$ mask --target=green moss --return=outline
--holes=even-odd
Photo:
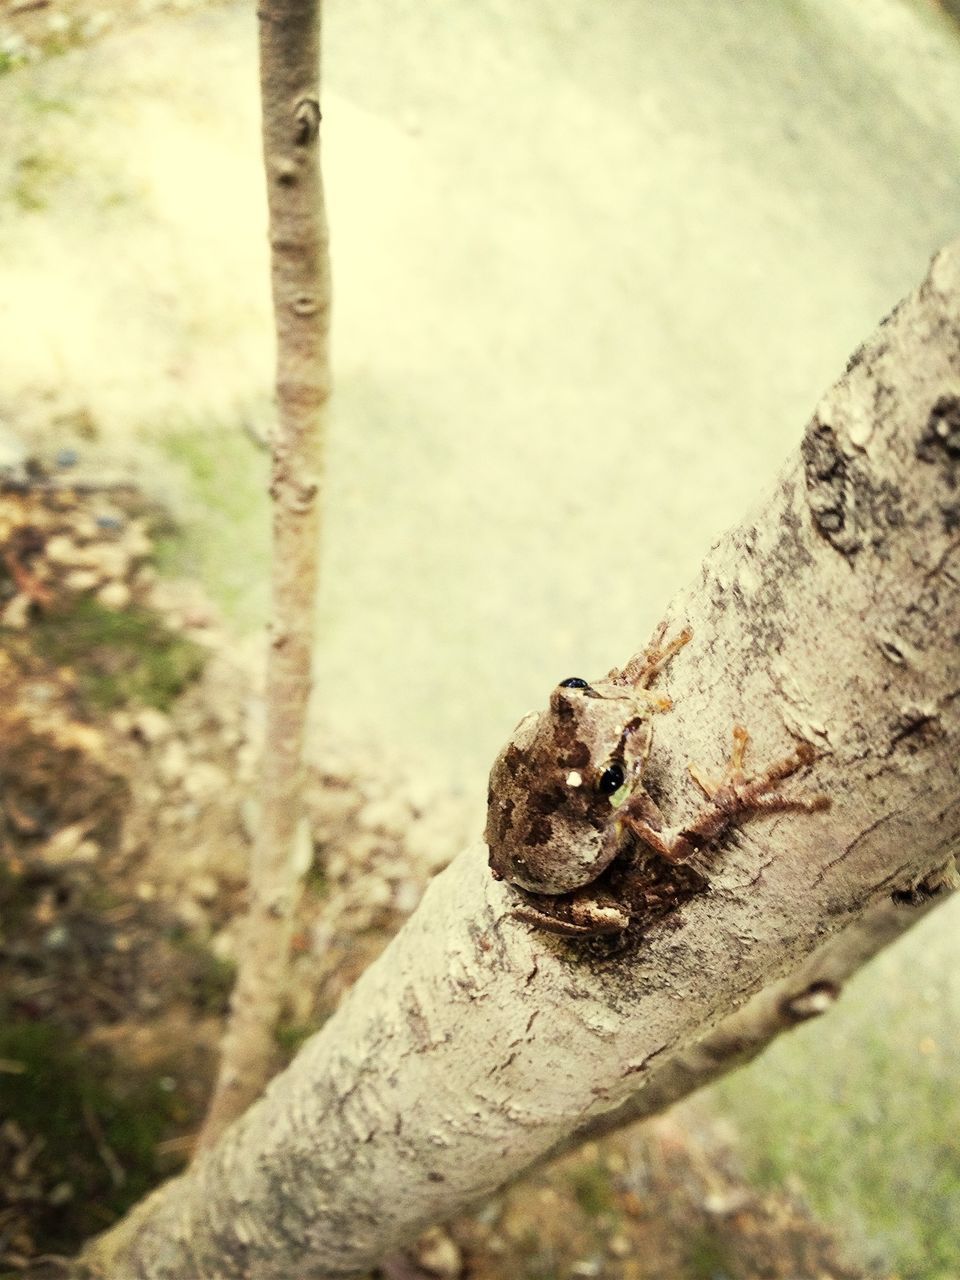
[[[614,1205],[614,1191],[610,1172],[600,1161],[578,1167],[570,1173],[570,1183],[574,1196],[583,1212],[592,1218],[611,1210]]]
[[[166,710],[190,681],[202,672],[206,652],[192,641],[167,629],[155,615],[137,605],[124,610],[109,610],[90,597],[80,597],[66,610],[42,617],[30,631],[37,652],[58,665],[74,669],[81,692],[93,706],[108,710],[132,702]]]
[[[5,1015],[0,1020],[0,1058],[17,1067],[0,1073],[0,1115],[15,1122],[30,1141],[43,1140],[31,1167],[47,1196],[57,1186],[69,1187],[74,1194],[62,1204],[36,1210],[31,1220],[50,1251],[69,1251],[93,1232],[105,1227],[145,1194],[167,1172],[156,1159],[156,1145],[182,1117],[177,1117],[172,1096],[156,1078],[120,1077],[108,1059],[87,1053],[59,1027]]]

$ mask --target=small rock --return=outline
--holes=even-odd
[[[189,762],[185,745],[180,739],[176,738],[169,742],[157,763],[157,770],[162,780],[170,785],[180,782],[186,774]]]
[[[607,1247],[610,1254],[614,1257],[623,1259],[629,1257],[632,1251],[632,1245],[630,1239],[625,1234],[617,1233],[609,1238],[607,1242]]]
[[[208,921],[206,912],[196,901],[190,898],[180,899],[177,904],[175,912],[177,920],[189,930],[199,930],[205,927]]]
[[[63,581],[64,587],[71,592],[80,593],[91,591],[97,586],[100,577],[90,569],[75,569],[66,575]]]
[[[107,583],[99,590],[96,597],[99,603],[106,608],[119,611],[128,607],[131,601],[132,595],[130,588],[124,582],[116,580]]]
[[[189,883],[188,890],[194,899],[208,905],[214,902],[219,896],[220,890],[217,880],[211,875],[199,875],[192,878]]]
[[[229,778],[223,769],[209,761],[200,761],[189,767],[183,779],[184,790],[194,800],[205,800],[225,791],[229,783]]]
[[[382,877],[369,873],[359,877],[354,883],[352,890],[358,902],[362,903],[368,908],[375,910],[387,907],[392,901],[392,893],[389,885]]]
[[[172,724],[170,719],[167,715],[155,708],[147,707],[136,713],[132,720],[130,731],[134,736],[151,745],[166,740],[172,734]]]
[[[79,462],[79,454],[74,448],[62,448],[55,454],[55,462],[58,467],[65,469],[74,467]]]
[[[98,543],[84,549],[84,564],[98,572],[102,580],[117,579],[124,579],[128,574],[130,557],[124,545],[117,543]]]
[[[73,861],[85,840],[87,828],[83,822],[77,822],[61,828],[37,851],[38,856],[48,865],[64,865]]]
[[[84,562],[85,557],[84,551],[76,545],[72,539],[62,534],[57,534],[47,540],[45,547],[46,559],[52,563],[68,566]]]
[[[236,953],[236,941],[228,926],[215,934],[210,942],[210,950],[219,960],[234,960]]]
[[[439,1228],[432,1228],[419,1239],[414,1247],[413,1253],[419,1265],[441,1280],[456,1280],[462,1273],[462,1257],[459,1247],[447,1233]]]
[[[4,607],[0,614],[0,626],[13,630],[23,630],[27,627],[31,602],[29,596],[23,593],[17,593]]]
[[[396,910],[403,915],[410,915],[419,903],[421,895],[421,887],[413,881],[403,880],[397,886],[394,896],[394,905]]]
[[[122,545],[127,555],[133,560],[140,560],[148,558],[153,552],[153,544],[141,521],[132,522],[124,537]],[[147,567],[145,566],[140,572],[144,573]]]
[[[155,900],[157,896],[157,890],[155,885],[148,881],[142,881],[137,884],[135,892],[137,897],[140,901],[147,902]]]

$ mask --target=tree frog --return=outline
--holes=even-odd
[[[777,786],[815,758],[812,747],[804,742],[790,755],[751,777],[743,769],[749,734],[740,725],[733,729],[733,747],[723,779],[715,782],[691,766],[690,773],[708,802],[691,823],[671,829],[644,784],[644,769],[651,750],[653,717],[670,709],[672,701],[650,690],[657,676],[693,637],[687,628],[664,646],[661,638],[625,666],[592,683],[578,677],[566,678],[553,690],[546,710],[525,716],[494,763],[490,778],[485,836],[492,875],[510,882],[522,899],[513,915],[548,931],[577,938],[622,933],[636,916],[658,914],[707,884],[689,864],[690,858],[738,821],[759,813],[796,809],[810,812],[828,807],[826,797],[788,797]]]

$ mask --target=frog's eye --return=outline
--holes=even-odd
[[[578,677],[570,677],[560,682],[559,687],[566,688],[585,689],[590,687],[587,681]]]
[[[597,790],[602,794],[609,797],[614,795],[623,785],[625,780],[625,774],[623,768],[618,764],[612,764],[600,776],[597,783]]]

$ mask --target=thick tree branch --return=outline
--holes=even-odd
[[[672,634],[689,625],[694,635],[662,681],[675,709],[659,717],[646,777],[671,821],[688,822],[698,804],[686,770],[691,758],[715,773],[726,755],[733,723],[749,727],[758,764],[782,756],[796,735],[816,744],[819,758],[799,787],[831,797],[830,811],[755,817],[701,856],[708,887],[622,946],[563,940],[512,917],[516,892],[489,876],[484,846],[469,849],[432,883],[418,912],[264,1098],[190,1172],[160,1190],[95,1247],[90,1257],[124,1277],[342,1277],[361,1271],[429,1221],[450,1216],[571,1139],[652,1109],[699,1085],[833,994],[809,989],[811,976],[837,969],[836,982],[883,939],[892,919],[946,880],[960,839],[960,657],[960,323],[960,245],[937,257],[925,282],[880,328],[825,399],[770,497],[708,554],[697,581],[676,598],[666,616]]]
[[[283,998],[298,881],[294,848],[302,817],[302,747],[311,680],[320,524],[320,494],[326,406],[330,395],[329,350],[330,273],[327,230],[319,166],[320,0],[259,0],[260,64],[264,155],[269,205],[273,297],[277,339],[276,385],[278,418],[272,441],[271,494],[273,505],[271,642],[265,692],[266,717],[260,791],[261,817],[251,868],[249,904],[220,1072],[200,1144],[208,1147],[262,1090],[277,1064],[274,1031]]]

